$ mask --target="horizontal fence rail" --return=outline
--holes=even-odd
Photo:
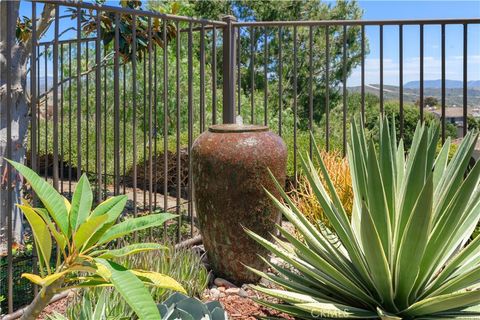
[[[468,29],[473,26],[480,27],[480,19],[467,19],[385,20],[369,21],[360,20],[332,21],[252,21],[235,23],[237,39],[237,92],[236,97],[237,111],[246,123],[268,125],[286,140],[289,147],[289,157],[293,159],[290,174],[294,177],[291,181],[296,182],[299,153],[311,153],[313,142],[309,130],[325,150],[335,149],[345,156],[347,149],[349,124],[352,120],[352,109],[359,113],[364,123],[368,123],[366,105],[366,57],[368,53],[369,40],[366,35],[366,28],[375,29],[378,35],[379,66],[377,95],[379,100],[377,114],[384,114],[387,102],[384,69],[384,36],[386,27],[396,29],[398,60],[398,92],[396,98],[399,105],[396,117],[400,136],[404,137],[405,123],[404,53],[411,46],[419,46],[419,64],[417,73],[419,81],[418,96],[418,120],[425,120],[425,50],[426,26],[440,29],[440,65],[439,70],[441,79],[440,108],[437,112],[443,141],[458,127],[458,137],[465,135],[468,129],[467,122],[469,108],[476,107],[468,102],[468,73],[475,64],[469,65]],[[460,37],[454,40],[462,49],[462,114],[453,125],[446,114],[448,108],[446,100],[446,28],[461,27]],[[354,67],[359,68],[360,78],[359,101],[351,103],[348,81]],[[403,30],[417,28],[418,43],[405,42]]]
[[[311,154],[314,141],[327,150],[336,150],[344,156],[347,150],[349,124],[357,113],[366,126],[370,117],[384,115],[389,102],[385,95],[384,54],[385,28],[397,28],[398,62],[398,126],[401,137],[406,131],[405,123],[404,52],[412,44],[405,41],[405,28],[418,28],[419,63],[418,120],[425,119],[425,39],[428,35],[426,26],[439,26],[441,38],[441,98],[439,115],[442,138],[447,139],[450,124],[446,118],[446,29],[455,24],[463,28],[457,43],[462,45],[462,69],[463,73],[461,135],[466,133],[470,106],[468,98],[469,51],[468,34],[470,26],[480,26],[480,19],[357,21],[236,21],[235,17],[227,16],[220,21],[193,18],[148,11],[78,2],[50,1],[33,1],[31,5],[32,41],[27,78],[30,124],[28,129],[26,163],[69,199],[81,175],[86,174],[92,184],[97,204],[112,195],[127,194],[129,199],[124,216],[148,214],[158,210],[174,212],[180,216],[176,221],[146,236],[178,241],[196,234],[189,152],[196,137],[213,124],[238,122],[239,115],[244,123],[267,125],[285,139],[289,150],[289,173],[291,184],[296,186],[300,155]],[[6,170],[1,201],[5,202],[1,241],[6,239],[7,255],[1,257],[1,293],[7,297],[1,308],[11,313],[29,301],[36,290],[19,278],[17,263],[21,263],[23,272],[36,272],[35,249],[29,258],[14,256],[13,247],[18,239],[14,239],[14,175]],[[378,101],[372,106],[366,81],[366,58],[370,52],[366,28],[377,28],[379,48]],[[11,157],[14,140],[12,136],[12,79],[6,78],[7,106],[1,108],[2,129],[6,125],[6,156]],[[39,12],[47,6],[53,6],[53,19],[45,33],[38,34]],[[353,101],[348,82],[354,67],[361,73],[358,100]],[[8,36],[6,67],[11,67],[13,49],[16,40],[13,34]]]

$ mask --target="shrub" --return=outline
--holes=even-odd
[[[480,268],[480,236],[467,244],[480,216],[480,191],[478,187],[480,176],[479,162],[466,175],[466,171],[478,134],[470,133],[466,136],[452,159],[448,161],[449,138],[436,156],[436,148],[439,137],[438,127],[417,126],[408,156],[404,152],[403,141],[397,143],[394,129],[390,129],[388,123],[381,121],[378,150],[371,139],[366,139],[363,126],[352,124],[348,158],[353,181],[354,201],[351,220],[349,219],[316,148],[316,154],[326,181],[322,183],[311,160],[302,158],[302,167],[339,241],[334,246],[328,237],[310,223],[277,184],[287,206],[270,195],[277,206],[299,231],[305,241],[301,242],[281,227],[279,231],[288,241],[277,239],[272,243],[247,230],[252,237],[289,265],[285,267],[268,263],[278,274],[267,274],[257,270],[251,270],[279,285],[282,289],[270,289],[259,286],[253,286],[259,291],[282,300],[284,303],[260,302],[263,304],[301,318],[366,318],[403,319],[480,318],[479,272]]]
[[[152,250],[165,250],[164,246],[153,243],[132,244],[121,248],[110,250],[106,247],[111,241],[133,232],[151,227],[159,226],[176,215],[166,214],[156,214],[130,219],[117,223],[118,218],[125,206],[127,199],[125,195],[109,198],[92,210],[93,194],[87,178],[84,174],[79,180],[71,203],[63,197],[50,185],[29,168],[19,163],[9,161],[12,166],[28,181],[45,208],[33,208],[25,201],[19,206],[31,226],[37,251],[40,275],[25,273],[21,276],[26,278],[41,288],[38,294],[22,315],[22,319],[35,319],[48,303],[55,293],[71,288],[82,287],[113,286],[141,319],[160,319],[160,315],[150,294],[144,284],[186,292],[182,286],[170,277],[156,272],[141,270],[130,270],[112,260],[115,258]],[[50,266],[54,244],[53,237],[57,253],[54,267]]]
[[[116,262],[130,269],[143,269],[147,268],[153,271],[169,275],[181,284],[189,296],[200,296],[206,287],[208,282],[208,273],[206,269],[203,265],[199,256],[190,249],[179,249],[175,250],[173,246],[168,246],[168,250],[145,252],[138,254],[115,259]],[[96,288],[81,291],[69,304],[67,310],[67,314],[70,319],[80,319],[83,312],[83,306],[86,300],[94,304],[101,302],[103,296],[106,296],[105,308],[108,312],[108,316],[115,319],[120,318],[130,319],[135,318],[135,314],[119,293],[108,288]],[[167,289],[152,287],[150,292],[154,301],[158,302],[163,301],[173,292]]]
[[[341,157],[340,153],[337,151],[326,152],[321,150],[320,155],[328,173],[342,204],[346,211],[347,215],[351,215],[353,200],[353,192],[349,167],[346,159]],[[332,228],[319,202],[315,196],[314,190],[306,177],[302,175],[298,179],[297,188],[292,190],[290,196],[293,202],[312,224],[319,224]],[[318,171],[322,183],[325,183],[325,179],[322,174]]]

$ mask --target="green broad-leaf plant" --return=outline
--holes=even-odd
[[[256,286],[256,290],[280,299],[283,303],[261,302],[263,304],[302,319],[334,318],[413,319],[480,319],[480,237],[468,241],[480,217],[480,165],[479,161],[467,174],[467,167],[478,136],[475,132],[467,134],[451,159],[448,154],[452,142],[447,138],[440,151],[436,152],[439,135],[438,126],[418,125],[409,152],[405,152],[403,142],[396,140],[395,125],[389,126],[387,119],[381,121],[377,147],[366,135],[362,125],[352,123],[347,155],[351,171],[354,193],[353,217],[348,218],[319,155],[319,149],[315,145],[314,160],[302,156],[302,168],[336,234],[336,240],[306,219],[279,186],[284,202],[271,198],[284,215],[296,228],[301,236],[299,240],[281,226],[277,226],[284,239],[276,237],[272,243],[249,231],[251,236],[285,263],[275,264],[264,259],[275,272],[269,274],[256,270],[251,270],[279,285],[279,290]],[[314,164],[315,159],[325,180],[323,185]]]
[[[165,213],[153,214],[125,220],[117,224],[117,219],[125,207],[127,197],[122,195],[109,198],[92,210],[93,195],[88,179],[84,174],[78,182],[71,203],[60,194],[48,183],[29,168],[19,163],[9,161],[12,166],[28,181],[39,200],[43,203],[44,208],[33,208],[26,202],[18,205],[23,212],[31,227],[37,250],[40,275],[26,273],[21,275],[40,287],[39,293],[25,311],[21,319],[35,319],[56,293],[69,289],[103,286],[114,286],[136,313],[139,319],[160,319],[160,314],[146,286],[154,286],[186,293],[184,289],[177,281],[166,275],[146,270],[130,270],[114,262],[114,258],[151,250],[165,250],[167,247],[154,243],[131,244],[121,248],[109,250],[107,246],[111,241],[136,231],[161,225],[176,215]],[[51,260],[53,248],[56,248],[56,262],[53,268]]]

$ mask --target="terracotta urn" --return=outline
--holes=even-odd
[[[278,193],[268,172],[270,170],[283,187],[285,183],[287,154],[286,145],[280,137],[264,126],[225,124],[212,126],[196,139],[192,147],[192,159],[195,207],[208,260],[216,276],[225,278],[237,284],[257,282],[259,277],[246,269],[245,265],[261,270],[265,267],[258,255],[268,256],[266,250],[248,236],[243,228],[247,228],[268,239],[273,232],[279,217],[279,213],[265,192],[264,187],[278,197]]]

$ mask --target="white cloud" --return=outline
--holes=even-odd
[[[463,56],[450,56],[445,60],[446,76],[447,79],[458,80],[463,80]],[[383,63],[384,84],[398,85],[399,81],[399,61],[396,59],[384,58]],[[411,81],[419,80],[420,70],[420,57],[412,57],[403,60],[403,75],[404,83]],[[441,79],[441,57],[427,56],[424,59],[424,80]],[[380,83],[380,58],[365,58],[365,83]],[[476,80],[480,79],[480,55],[470,55],[468,58],[468,67],[467,71],[469,80]],[[351,75],[348,80],[348,86],[356,86],[361,84],[361,68],[359,66],[353,70]]]

